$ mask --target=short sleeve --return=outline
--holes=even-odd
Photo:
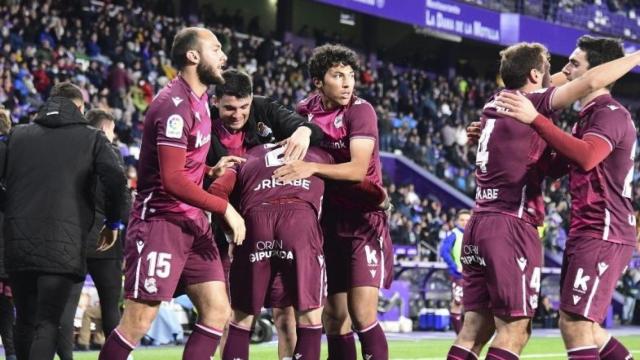
[[[527,94],[528,99],[531,101],[538,111],[540,113],[545,116],[549,117],[556,111],[551,107],[551,102],[554,94],[557,88],[555,87],[550,87],[548,88],[544,88]]]
[[[594,135],[599,137],[608,142],[612,150],[616,148],[619,143],[623,140],[628,124],[631,120],[629,119],[628,115],[624,109],[615,105],[609,105],[598,109],[591,115],[589,125],[584,131],[583,138],[588,135]]]
[[[187,149],[188,139],[193,123],[191,113],[188,108],[188,102],[184,102],[177,107],[172,103],[162,103],[155,109],[155,119],[156,127],[157,145],[164,145],[177,147]]]
[[[349,129],[348,135],[349,139],[364,138],[375,140],[377,140],[378,135],[377,120],[377,116],[372,106],[367,102],[358,98],[345,115],[347,117],[348,131]]]

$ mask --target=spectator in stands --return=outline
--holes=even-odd
[[[452,299],[450,303],[451,325],[457,335],[462,327],[462,299],[463,295],[462,282],[462,264],[461,260],[462,252],[461,253],[464,230],[470,218],[471,214],[469,210],[461,210],[457,213],[455,227],[448,234],[443,241],[440,250],[440,255],[448,266],[449,276],[451,280],[451,289]]]
[[[97,294],[95,290],[91,291],[87,289],[89,291],[83,291],[80,299],[78,308],[82,308],[82,318],[80,328],[78,332],[77,347],[78,350],[83,351],[89,350],[92,346],[96,347],[100,347],[104,344],[105,338],[102,314],[101,309],[101,305]],[[91,323],[95,324],[95,333],[92,334]]]
[[[557,328],[558,318],[558,310],[554,309],[551,303],[549,296],[542,294],[540,298],[538,307],[536,312],[536,316],[537,320],[541,323],[543,328]]]
[[[86,270],[84,255],[89,228],[93,222],[93,194],[91,190],[94,177],[98,176],[104,184],[108,206],[106,210],[107,222],[100,234],[101,243],[107,248],[114,242],[121,224],[120,218],[124,201],[125,176],[104,134],[89,127],[83,115],[84,104],[80,90],[72,83],[62,82],[53,87],[50,97],[39,113],[34,123],[17,128],[11,134],[7,145],[0,152],[2,174],[7,188],[5,212],[6,269],[9,274],[16,305],[16,351],[20,359],[54,359],[61,316],[73,285],[83,280]],[[55,189],[45,185],[55,185]]]

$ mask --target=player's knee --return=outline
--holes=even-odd
[[[303,312],[297,314],[297,322],[305,326],[309,326],[321,324],[322,308],[318,308]]]
[[[347,311],[336,311],[333,309],[329,309],[325,306],[322,316],[322,322],[325,329],[328,333],[336,333],[340,332],[344,328],[350,328],[351,325]]]
[[[124,317],[123,320],[118,328],[118,329],[125,338],[135,343],[137,343],[148,332],[151,327],[153,320],[149,321],[145,319],[138,319],[138,321],[127,321]]]
[[[370,326],[377,320],[377,307],[371,306],[350,306],[350,312],[351,320],[355,329],[360,330]]]
[[[292,332],[295,333],[296,325],[296,321],[295,316],[293,313],[286,311],[279,313],[274,319],[274,324],[279,334],[282,333],[287,334]]]
[[[198,321],[204,325],[213,327],[218,328],[224,326],[231,316],[231,309],[228,303],[223,301],[219,302],[214,302],[205,307],[200,311]]]

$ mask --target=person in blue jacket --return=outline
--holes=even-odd
[[[458,212],[456,217],[455,226],[448,234],[444,240],[440,249],[440,255],[447,264],[452,285],[452,300],[450,304],[451,322],[451,326],[457,335],[462,327],[462,301],[463,291],[462,282],[463,278],[462,273],[462,265],[460,260],[464,229],[470,218],[471,214],[469,210],[463,209]]]

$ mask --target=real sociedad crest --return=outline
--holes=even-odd
[[[341,114],[337,116],[334,121],[334,126],[337,128],[341,128],[343,125],[343,115]]]

